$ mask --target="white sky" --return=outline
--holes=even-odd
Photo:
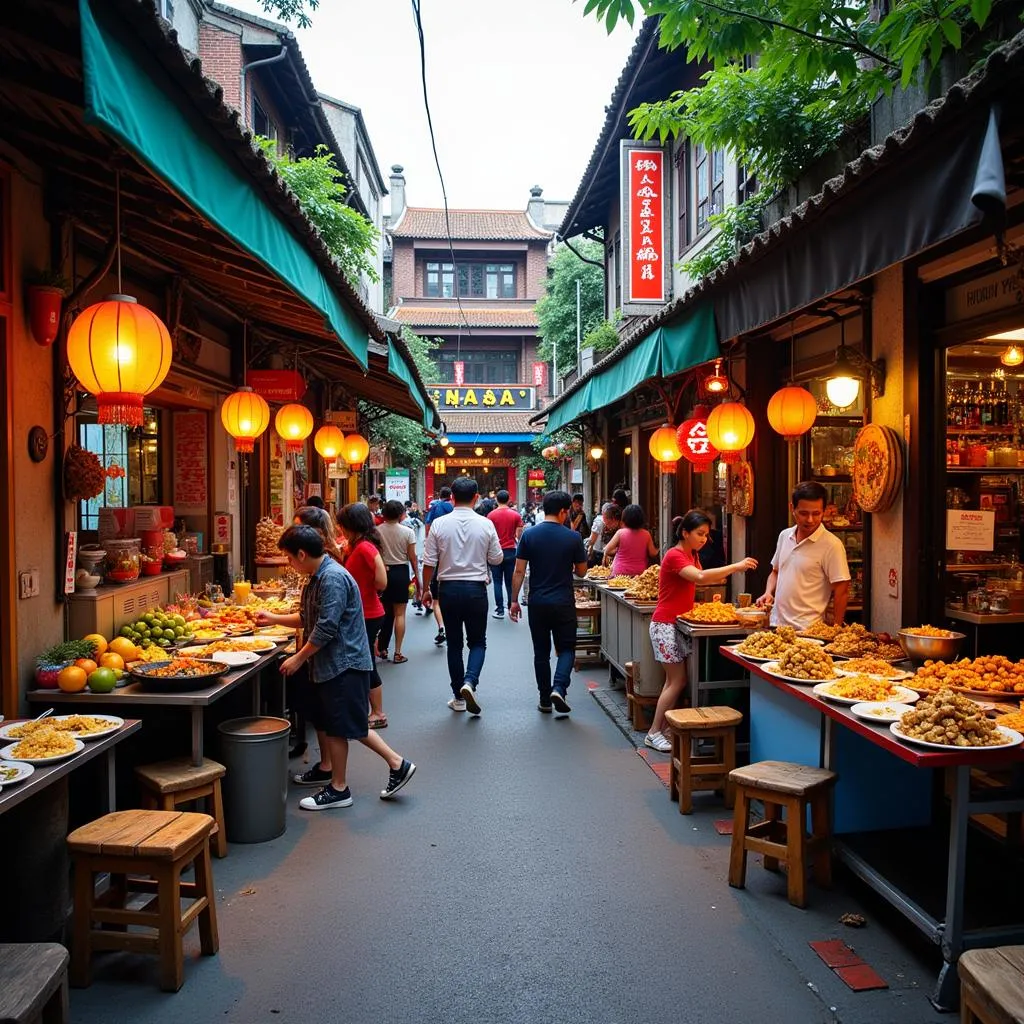
[[[421,9],[426,47],[428,94],[450,208],[526,208],[531,185],[543,186],[545,200],[570,200],[575,194],[604,121],[604,111],[631,48],[636,31],[621,23],[610,37],[594,17],[583,18],[584,0],[424,0]],[[403,164],[408,205],[440,207],[443,198],[431,151],[422,96],[418,46],[411,0],[321,0],[311,29],[294,31],[317,89],[361,108],[385,184],[392,164]],[[232,6],[267,18],[257,0],[224,0]]]

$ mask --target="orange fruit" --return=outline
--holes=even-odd
[[[89,674],[82,668],[76,665],[72,665],[65,668],[59,673],[57,678],[58,686],[62,691],[70,693],[80,692],[85,688]]]
[[[112,669],[119,669],[123,670],[125,666],[124,658],[116,652],[108,652],[101,655],[99,659],[99,666]]]
[[[115,637],[110,643],[108,651],[120,655],[125,662],[138,660],[139,654],[136,645],[130,640],[124,637]]]
[[[74,665],[85,671],[87,675],[96,670],[98,666],[94,660],[86,658],[81,658],[75,660]]]
[[[93,633],[86,636],[82,639],[93,644],[93,658],[97,658],[103,655],[108,650],[108,642],[101,634]]]

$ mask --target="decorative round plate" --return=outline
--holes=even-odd
[[[884,675],[877,673],[869,673],[852,671],[845,668],[845,662],[840,662],[836,667],[837,673],[842,676],[851,676],[864,675],[873,680],[893,682],[908,679],[912,677],[914,673],[908,671],[893,669],[891,675]]]
[[[729,469],[729,504],[731,513],[740,516],[751,516],[754,508],[754,476],[751,464],[746,461],[740,461],[731,465]]]
[[[112,734],[120,729],[124,724],[124,719],[115,715],[97,714],[90,713],[79,715],[66,715],[54,716],[56,721],[61,721],[77,717],[84,717],[94,719],[105,724],[104,727],[91,732],[81,732],[73,730],[67,730],[74,738],[89,741],[96,740]]]
[[[924,740],[904,734],[898,728],[899,722],[890,724],[890,732],[899,739],[908,743],[928,748],[961,752],[998,751],[1010,749],[1024,742],[1024,737],[1021,733],[1003,726],[997,726],[996,729],[1008,739],[1008,743],[995,745],[966,747],[953,744],[942,744]]]
[[[869,512],[883,512],[890,507],[897,496],[902,479],[903,463],[902,440],[896,432],[890,428],[874,424],[868,424],[859,431],[854,443],[853,494],[857,505],[863,510]]]

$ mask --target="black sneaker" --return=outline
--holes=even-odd
[[[551,695],[551,700],[554,710],[560,714],[570,714],[571,708],[566,699],[565,695],[558,690],[554,690]]]
[[[332,778],[332,772],[322,769],[318,763],[302,773],[293,774],[293,780],[296,784],[314,786],[323,786],[330,783]]]
[[[438,632],[434,639],[435,645],[440,646],[446,643],[446,636],[445,631],[442,629],[438,631]]]
[[[537,707],[539,712],[546,714],[552,713],[552,704],[550,698],[545,702],[543,698],[540,698]]]
[[[390,770],[387,786],[380,794],[381,799],[390,799],[411,779],[416,770],[416,764],[404,758],[401,765],[398,769]]]
[[[495,610],[492,614],[494,619],[504,619],[505,615],[504,610]]]
[[[353,801],[349,787],[341,791],[335,790],[329,783],[312,796],[301,799],[299,806],[304,810],[321,810],[333,808],[346,808],[352,806]]]

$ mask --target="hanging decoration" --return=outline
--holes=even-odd
[[[713,373],[704,380],[704,389],[709,395],[719,396],[725,394],[729,389],[729,377],[721,372],[721,365],[722,361],[720,358],[715,360],[714,369]]]
[[[341,453],[345,438],[340,429],[331,423],[320,428],[314,436],[314,446],[316,450],[325,461],[334,461]]]
[[[677,442],[676,428],[668,424],[664,424],[653,433],[649,441],[649,452],[658,463],[662,473],[674,473],[676,469],[676,463],[682,457],[682,453]]]
[[[769,401],[767,409],[767,416],[770,426],[789,443],[796,443],[813,425],[817,415],[817,403],[808,390],[795,384],[791,384],[775,392]]]
[[[719,454],[708,438],[707,423],[709,411],[706,406],[701,405],[694,408],[692,417],[684,422],[677,428],[676,435],[677,444],[683,456],[690,462],[695,473],[702,473],[708,471]]]
[[[268,403],[250,388],[242,387],[227,397],[221,408],[221,418],[224,428],[234,439],[236,451],[240,453],[249,453],[253,451],[255,440],[266,430],[270,423],[270,411]]]
[[[354,471],[359,471],[368,456],[370,447],[368,442],[361,434],[355,433],[345,437],[341,453],[345,460]]]
[[[286,451],[295,454],[302,452],[305,441],[313,431],[314,421],[311,411],[305,406],[298,403],[289,403],[280,408],[275,417],[275,429],[277,433],[285,442]]]
[[[755,426],[753,417],[747,408],[738,402],[727,402],[714,407],[707,420],[707,432],[711,445],[719,451],[723,462],[728,464],[738,461],[741,453],[752,441],[755,431]]]

